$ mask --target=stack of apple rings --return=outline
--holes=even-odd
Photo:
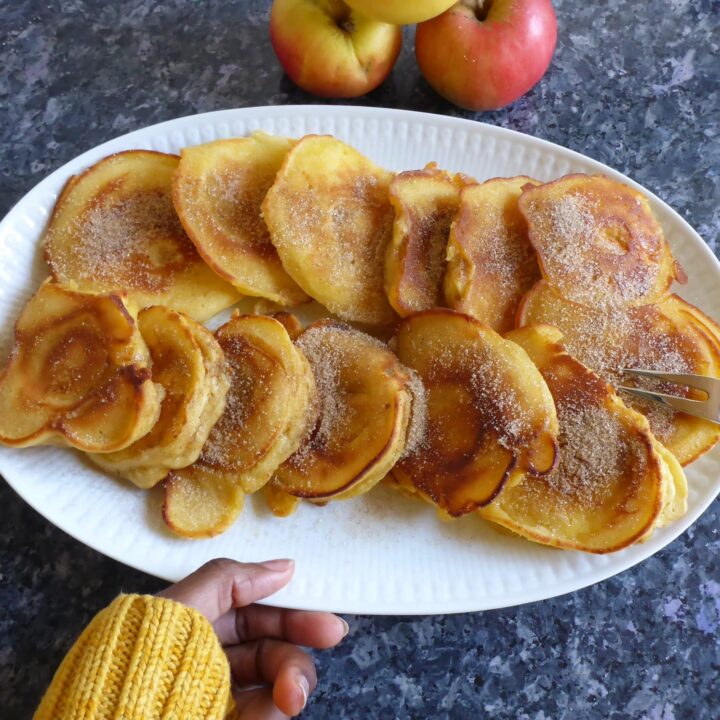
[[[720,377],[720,326],[670,291],[673,282],[685,279],[645,198],[632,188],[602,176],[572,175],[545,184],[526,176],[479,181],[430,166],[393,174],[330,135],[287,139],[258,133],[187,148],[178,156],[133,150],[106,158],[66,183],[43,237],[50,275],[20,314],[12,352],[0,379],[0,443],[15,447],[60,443],[86,453],[98,466],[143,488],[163,487],[163,520],[181,537],[208,537],[224,531],[240,516],[247,494],[262,491],[276,516],[292,515],[301,503],[318,505],[360,497],[381,483],[405,495],[428,503],[447,519],[473,514],[538,543],[602,554],[629,546],[686,512],[687,484],[682,468],[720,440],[719,426],[689,416],[623,402],[612,389],[614,368],[635,366]],[[234,312],[213,334],[202,323],[234,305]]]

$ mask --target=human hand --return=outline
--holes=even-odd
[[[211,622],[229,660],[234,687],[233,693],[237,709],[237,720],[281,720],[301,712],[317,683],[313,659],[297,645],[320,649],[333,647],[347,634],[348,628],[344,620],[330,613],[301,611],[266,607],[253,603],[276,592],[289,582],[294,572],[294,562],[290,560],[274,560],[262,563],[241,563],[227,559],[217,559],[209,562],[187,577],[157,594],[197,609]]]

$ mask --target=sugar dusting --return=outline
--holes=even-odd
[[[577,194],[565,194],[551,206],[551,219],[554,232],[561,238],[565,240],[564,246],[557,251],[566,251],[570,256],[567,262],[572,262],[573,245],[577,243],[582,244],[587,243],[593,239],[595,225],[593,216],[591,212],[591,206],[586,199]]]
[[[692,362],[683,349],[681,337],[654,332],[638,314],[618,311],[605,317],[602,324],[606,333],[593,343],[593,332],[580,339],[577,334],[568,343],[568,349],[586,365],[597,372],[609,383],[615,387],[624,384],[655,391],[681,395],[688,393],[674,384],[654,379],[623,375],[621,369],[634,367],[671,373],[692,372]],[[668,439],[674,428],[675,412],[665,406],[624,395],[623,400],[646,415],[654,432],[661,441]]]
[[[262,449],[264,433],[273,433],[268,411],[268,403],[263,401],[271,390],[268,385],[270,379],[267,371],[252,363],[251,348],[246,340],[238,336],[228,335],[220,338],[226,358],[230,384],[223,414],[213,428],[203,448],[199,462],[224,472],[245,470],[256,461],[258,448]]]
[[[207,178],[204,188],[205,193],[211,202],[211,211],[202,203],[189,204],[192,213],[201,213],[196,219],[202,222],[212,224],[216,232],[223,236],[226,232],[230,251],[243,252],[252,251],[263,256],[277,256],[270,239],[269,232],[261,216],[261,204],[275,177],[274,171],[262,173],[260,167],[247,168],[238,165],[224,167]],[[237,262],[239,258],[231,256],[230,260]]]
[[[511,360],[476,343],[466,344],[455,343],[451,346],[444,342],[432,338],[431,362],[424,375],[425,385],[433,391],[451,387],[457,388],[466,402],[456,407],[457,420],[463,413],[468,423],[466,430],[476,424],[484,439],[480,444],[491,438],[505,449],[519,449],[524,447],[534,434],[533,418],[522,395],[523,391],[531,381],[526,378],[519,384],[515,376],[517,371]],[[428,438],[428,442],[419,448],[417,455],[437,454],[429,450],[438,440],[436,436]],[[437,417],[427,420],[431,427],[441,422],[442,418]],[[442,455],[446,448],[438,447],[437,451]]]
[[[541,256],[553,281],[563,287],[574,300],[603,306],[624,305],[647,295],[654,285],[660,269],[658,264],[646,262],[641,258],[632,263],[624,263],[624,257],[629,249],[624,245],[628,229],[621,222],[616,229],[604,215],[599,200],[577,193],[567,193],[549,203],[549,207],[531,207],[530,220],[533,233],[539,239]]]
[[[600,312],[576,308],[570,311],[570,304],[544,304],[535,320],[553,324],[565,334],[563,341],[569,353],[598,374],[612,386],[633,385],[650,390],[686,396],[689,391],[676,385],[650,378],[631,377],[620,372],[623,368],[641,368],[672,373],[693,372],[693,350],[687,338],[678,327],[653,306],[638,308],[605,308]],[[667,440],[673,432],[676,413],[669,408],[656,403],[623,395],[622,400],[647,416],[654,433],[662,441]]]
[[[350,394],[358,391],[367,380],[365,376],[366,366],[358,362],[359,344],[379,349],[386,353],[390,352],[387,346],[379,340],[350,327],[334,323],[311,325],[296,341],[297,345],[307,358],[312,368],[316,386],[318,407],[318,419],[310,434],[288,461],[295,471],[309,479],[317,458],[342,452],[344,443],[348,438],[348,431],[354,429],[358,422],[358,409],[355,403],[349,402]],[[419,446],[426,440],[426,408],[425,389],[419,376],[413,371],[403,367],[409,378],[407,387],[412,397],[411,417],[407,431],[406,453]]]
[[[140,289],[158,292],[168,287],[176,273],[198,258],[195,248],[185,233],[175,212],[169,193],[160,191],[144,191],[123,196],[119,203],[107,198],[97,199],[84,213],[77,216],[70,224],[72,247],[67,246],[69,239],[52,238],[52,232],[47,240],[53,249],[52,261],[59,276],[71,278],[79,282],[131,289]]]
[[[646,462],[641,436],[630,433],[619,418],[602,406],[585,403],[579,404],[560,402],[557,408],[560,431],[559,436],[560,457],[558,465],[544,480],[553,493],[553,501],[558,512],[577,509],[589,509],[605,505],[612,497],[612,488],[623,479],[631,486],[644,473]]]
[[[512,180],[496,180],[468,191],[464,197],[453,232],[453,241],[448,251],[455,278],[463,289],[455,307],[474,315],[501,332],[514,327],[514,318],[520,299],[541,276],[535,252],[529,240],[527,223],[518,208],[516,183]],[[471,267],[466,270],[464,256],[470,259]],[[503,191],[497,194],[495,186],[500,181]],[[457,247],[462,250],[458,258]]]
[[[333,342],[333,338],[338,331],[343,332],[338,327],[318,325],[307,329],[295,343],[305,355],[311,366],[315,380],[318,406],[318,420],[311,434],[290,459],[291,464],[302,472],[308,472],[312,465],[314,455],[318,452],[326,451],[331,442],[339,435],[343,424],[351,422],[351,410],[344,401],[341,383],[343,374],[351,370],[350,360],[338,344]]]
[[[408,427],[406,444],[399,461],[427,446],[427,423],[428,419],[427,396],[425,385],[417,372],[405,366],[404,371],[409,375],[408,389],[412,397],[412,406],[410,422]]]
[[[559,412],[560,430],[559,440],[560,450],[560,460],[557,467],[547,478],[547,484],[560,497],[566,496],[583,508],[591,508],[599,504],[605,497],[611,480],[615,479],[620,469],[620,454],[617,441],[621,438],[609,416],[597,407],[581,408],[577,413]]]
[[[455,206],[445,207],[440,206],[427,216],[419,223],[418,230],[421,247],[426,249],[425,254],[427,258],[427,275],[425,280],[428,296],[437,301],[442,298],[441,285],[445,270],[446,263],[445,259],[447,243],[451,224],[456,212]]]
[[[318,407],[318,420],[308,437],[288,461],[296,471],[309,477],[317,457],[338,451],[349,430],[356,423],[358,410],[348,400],[349,386],[362,386],[364,368],[358,365],[352,337],[358,342],[387,350],[382,342],[350,327],[335,323],[321,323],[307,328],[295,342],[309,361],[314,375]]]
[[[484,235],[480,256],[481,262],[480,267],[483,275],[491,275],[494,285],[504,301],[527,289],[527,277],[538,275],[537,263],[532,248],[527,239],[527,233],[520,228],[507,225],[506,223],[498,222],[490,227]]]
[[[322,178],[309,178],[305,190],[295,192],[285,187],[280,199],[269,196],[283,216],[279,227],[273,227],[273,241],[277,247],[301,258],[307,275],[316,279],[315,295],[325,288],[346,299],[351,297],[352,311],[367,322],[380,322],[386,319],[387,305],[383,284],[384,253],[392,232],[394,214],[388,198],[387,181],[370,172],[362,173],[354,172],[341,183],[330,182]],[[332,296],[318,298],[328,304]]]

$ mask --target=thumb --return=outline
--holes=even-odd
[[[232,608],[243,607],[273,594],[286,585],[291,579],[294,569],[294,560],[273,560],[261,563],[242,563],[228,559],[216,559],[210,561],[182,580],[160,592],[158,596],[171,599],[196,609],[208,618],[209,622],[214,622]]]

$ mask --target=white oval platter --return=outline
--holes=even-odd
[[[210,540],[188,541],[172,536],[161,523],[158,492],[147,493],[106,477],[71,450],[54,448],[0,449],[0,472],[19,495],[50,521],[80,541],[121,562],[167,580],[177,580],[210,558],[222,556],[245,560],[294,557],[297,571],[291,584],[268,602],[288,607],[374,614],[422,614],[463,612],[510,606],[560,595],[606,579],[651,556],[688,528],[712,502],[720,489],[720,447],[686,469],[690,487],[688,514],[670,527],[656,532],[648,542],[605,556],[558,551],[500,533],[472,516],[450,523],[438,521],[432,509],[380,487],[360,499],[319,508],[307,505],[287,520],[273,517],[264,507],[261,498],[250,498],[239,521],[226,533]],[[182,147],[259,130],[290,136],[327,132],[347,141],[381,165],[394,170],[418,168],[429,162],[482,179],[525,174],[545,181],[572,172],[600,172],[640,187],[603,164],[548,142],[500,128],[456,118],[388,109],[329,106],[281,106],[227,110],[172,120],[124,135],[82,154],[39,183],[0,222],[0,357],[6,357],[16,316],[47,273],[37,242],[57,196],[67,178],[112,152],[138,148],[177,153]],[[642,188],[649,197],[675,254],[691,278],[681,294],[709,314],[720,319],[720,264],[700,237],[674,210]]]

